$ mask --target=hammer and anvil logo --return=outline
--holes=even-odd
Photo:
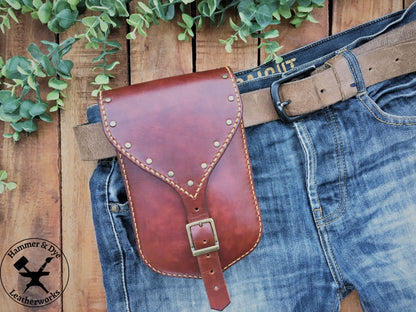
[[[69,279],[69,268],[67,260],[59,247],[49,241],[38,238],[29,238],[21,241],[15,244],[7,250],[2,260],[0,270],[0,278],[4,289],[10,298],[16,302],[23,305],[33,307],[38,307],[50,304],[60,297],[65,289]]]

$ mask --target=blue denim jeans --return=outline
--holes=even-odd
[[[256,190],[264,224],[264,234],[258,247],[247,257],[224,272],[232,303],[224,310],[228,312],[313,311],[340,311],[340,301],[354,289],[359,292],[363,311],[416,311],[416,72],[395,78],[364,89],[360,95],[313,113],[296,122],[288,124],[276,121],[247,128],[246,131]],[[108,311],[210,311],[202,280],[161,276],[149,269],[141,260],[137,251],[129,208],[119,168],[116,159],[99,160],[90,182],[94,221],[107,299]],[[312,64],[319,66],[343,48],[352,49],[381,34],[416,19],[416,6],[412,5],[407,11],[399,12],[330,37],[285,55],[281,64],[268,64],[237,74],[241,93],[265,87],[281,76],[282,66],[295,70]],[[100,122],[97,106],[88,109],[89,122]],[[350,70],[359,76],[360,68],[352,64]]]

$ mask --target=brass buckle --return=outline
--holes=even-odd
[[[190,223],[186,224],[186,229],[189,241],[193,256],[197,256],[220,250],[219,249],[219,245],[218,238],[214,222],[215,221],[211,218],[207,218]],[[204,223],[210,223],[214,238],[214,245],[205,248],[197,249],[196,250],[194,242],[193,240],[191,231],[191,227],[196,226],[200,226],[201,228]]]

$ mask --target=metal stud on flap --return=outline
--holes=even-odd
[[[146,160],[146,164],[151,165],[153,161],[151,158],[147,158]]]
[[[191,180],[190,179],[187,183],[188,186],[192,187],[194,184],[195,183]]]
[[[107,97],[103,100],[107,103],[109,103],[113,100],[111,98]]]
[[[129,142],[127,142],[123,145],[128,149],[132,147],[132,144]]]

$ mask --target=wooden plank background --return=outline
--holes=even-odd
[[[33,237],[45,238],[60,246],[68,260],[70,268],[70,280],[67,288],[58,301],[36,311],[106,311],[105,298],[92,220],[88,186],[88,181],[95,164],[80,161],[72,130],[74,125],[86,122],[85,109],[96,101],[90,94],[93,87],[90,83],[94,77],[91,60],[95,55],[94,50],[85,50],[81,44],[77,44],[68,56],[74,63],[73,78],[67,91],[66,110],[55,114],[53,123],[39,123],[39,131],[15,144],[7,139],[0,139],[0,169],[7,169],[10,181],[18,182],[18,189],[0,195],[0,254],[3,255],[10,246],[23,239]],[[123,49],[116,57],[120,62],[114,73],[117,77],[111,84],[115,87],[178,74],[230,65],[235,71],[255,66],[265,58],[264,52],[257,49],[258,40],[252,39],[246,44],[239,41],[234,45],[232,54],[226,54],[223,45],[218,43],[218,38],[225,38],[233,32],[227,27],[214,28],[206,27],[196,35],[195,44],[178,42],[176,37],[181,30],[173,23],[163,23],[150,29],[147,38],[139,38],[127,44],[125,37],[128,30],[125,26],[111,35],[122,43]],[[286,52],[329,35],[408,6],[412,0],[373,0],[369,1],[347,0],[338,0],[325,4],[325,8],[314,11],[314,16],[321,23],[304,25],[296,29],[286,23],[275,27],[280,31],[279,43],[284,46],[282,51]],[[0,56],[6,59],[14,55],[25,55],[28,43],[42,40],[61,41],[82,31],[76,27],[57,38],[38,22],[27,16],[18,16],[22,23],[13,25],[4,35],[0,34]],[[4,291],[0,290],[0,310],[13,312],[28,311],[27,307],[20,306],[10,299]],[[342,312],[360,311],[358,295],[355,291],[342,302]],[[9,126],[0,121],[1,133],[10,132]]]

